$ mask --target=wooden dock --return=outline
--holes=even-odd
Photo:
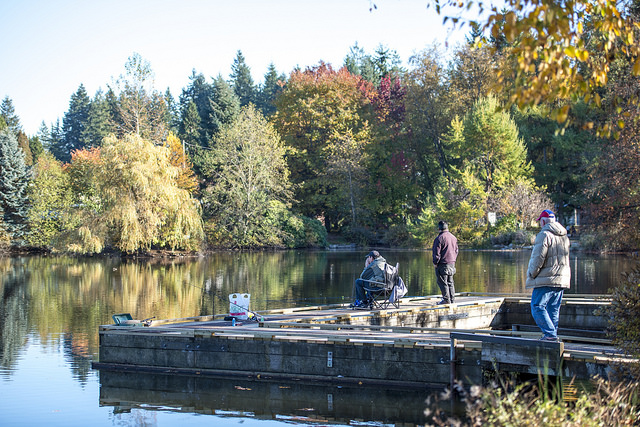
[[[259,313],[261,321],[238,321],[235,326],[221,315],[154,321],[151,327],[104,325],[100,327],[100,356],[93,366],[98,369],[256,379],[282,379],[320,383],[424,388],[446,384],[458,379],[466,384],[481,384],[486,372],[495,370],[530,375],[544,374],[566,378],[589,379],[595,375],[608,376],[614,362],[624,362],[626,358],[604,337],[606,319],[595,314],[595,310],[610,303],[607,296],[583,295],[566,295],[561,310],[559,333],[562,343],[539,342],[540,333],[530,316],[529,299],[527,295],[496,295],[464,293],[457,296],[455,305],[436,305],[439,295],[403,299],[399,309],[375,310],[353,310],[344,305],[291,308]]]

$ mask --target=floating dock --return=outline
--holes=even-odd
[[[348,385],[382,385],[386,387],[416,388],[435,387],[460,381],[464,384],[482,384],[488,371],[514,372],[524,375],[545,375],[585,380],[597,375],[607,377],[616,362],[625,362],[625,358],[605,337],[606,317],[597,315],[597,310],[611,303],[608,296],[586,295],[565,295],[561,309],[559,332],[562,342],[543,342],[538,340],[541,334],[531,318],[529,297],[525,295],[496,295],[463,293],[456,296],[456,304],[438,305],[439,296],[403,298],[399,309],[373,310],[354,310],[344,305],[293,308],[261,312],[261,321],[239,320],[234,326],[221,315],[154,321],[150,327],[103,325],[99,329],[100,343],[99,362],[93,362],[94,369],[136,372],[242,378],[256,380],[287,380]]]

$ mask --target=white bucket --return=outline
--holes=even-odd
[[[248,314],[250,299],[250,294],[243,294],[235,293],[229,295],[230,307],[229,315],[235,317],[240,320],[244,320],[248,319]]]

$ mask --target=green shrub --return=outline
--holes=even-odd
[[[285,239],[286,247],[293,248],[326,247],[328,245],[327,240],[327,233],[326,229],[318,219],[295,215],[291,215],[282,225],[282,230],[291,237]]]
[[[419,247],[422,243],[416,238],[408,231],[407,226],[403,224],[390,226],[383,236],[383,242],[391,246],[402,247]]]
[[[368,246],[374,244],[376,244],[378,239],[375,233],[369,229],[365,227],[354,227],[350,226],[345,228],[343,234],[347,241],[354,243],[359,246]]]
[[[601,313],[609,317],[609,322],[607,333],[611,338],[614,345],[622,350],[627,355],[637,360],[640,359],[640,266],[637,266],[635,269],[628,273],[623,274],[624,278],[623,282],[617,287],[613,289],[611,305],[600,310]],[[620,366],[622,373],[626,376],[630,376],[637,381],[640,381],[640,363],[626,363]]]
[[[277,234],[279,245],[289,248],[322,247],[327,246],[327,233],[325,228],[319,220],[293,214],[282,202],[272,201],[267,216],[267,220],[273,230],[279,230]]]
[[[490,235],[489,241],[491,245],[498,245],[507,246],[511,244],[515,246],[524,246],[531,245],[535,242],[535,237],[537,233],[525,230],[520,230],[516,231],[511,231],[496,235]]]

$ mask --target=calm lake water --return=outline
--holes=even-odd
[[[107,373],[91,369],[91,362],[98,359],[98,325],[112,323],[111,315],[128,311],[135,318],[171,318],[228,313],[228,294],[235,292],[250,293],[251,310],[259,310],[351,301],[352,283],[362,269],[367,251],[358,251],[303,251],[214,254],[204,258],[171,260],[122,260],[118,258],[18,257],[0,259],[0,426],[147,426],[236,425],[260,427],[290,425],[387,425],[424,423],[424,399],[433,391],[415,392],[279,383]],[[515,251],[462,251],[457,262],[456,287],[457,292],[526,292],[524,282],[530,250]],[[621,274],[635,268],[637,259],[624,256],[595,256],[572,253],[572,293],[603,294],[620,280]],[[409,295],[439,295],[429,251],[388,250],[381,253],[391,263],[400,262],[400,273],[409,288]]]

